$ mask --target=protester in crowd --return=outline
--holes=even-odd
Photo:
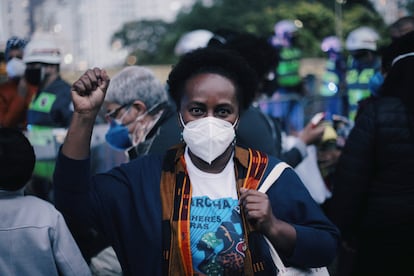
[[[70,85],[60,77],[60,69],[61,55],[59,47],[53,37],[45,34],[41,34],[32,38],[25,48],[23,59],[26,65],[25,76],[26,82],[37,87],[37,91],[30,104],[27,114],[27,118],[29,137],[35,139],[30,139],[31,143],[35,146],[53,145],[54,137],[52,132],[53,128],[64,128],[68,127],[73,111],[71,102]],[[46,200],[53,201],[51,196],[52,186],[51,180],[54,169],[55,161],[54,156],[50,156],[41,158],[39,152],[35,166],[33,177],[27,188],[27,193],[34,195]]]
[[[66,225],[64,218],[58,210],[51,204],[36,197],[23,195],[23,188],[30,178],[35,164],[35,156],[33,148],[28,140],[20,130],[12,128],[0,128],[0,252],[1,257],[0,266],[0,275],[71,275],[75,276],[86,275],[91,275],[90,271]]]
[[[109,120],[110,128],[106,136],[106,141],[115,149],[127,151],[130,159],[149,153],[163,153],[171,146],[177,144],[180,140],[180,134],[178,120],[176,116],[174,104],[169,99],[168,94],[164,87],[150,69],[140,66],[129,66],[122,70],[112,78],[105,99],[106,118]]]
[[[318,166],[326,186],[331,193],[334,186],[331,179],[336,170],[336,166],[349,133],[353,126],[353,125],[345,116],[334,115],[331,119],[324,122],[326,125],[325,130],[323,136],[321,140],[317,145],[317,154]]]
[[[7,81],[1,84],[0,85],[0,127],[10,127],[17,128],[21,130],[26,130],[26,121],[28,105],[34,93],[36,88],[27,85],[24,78],[25,64],[22,59],[24,48],[28,42],[25,39],[14,36],[9,38],[6,44],[5,52],[7,77]]]
[[[316,267],[329,265],[335,255],[339,234],[336,228],[323,214],[292,169],[286,168],[275,185],[271,186],[266,194],[256,191],[262,174],[266,175],[280,160],[254,150],[235,146],[235,131],[241,112],[250,105],[257,87],[254,73],[243,59],[231,52],[206,47],[184,55],[173,68],[168,79],[168,89],[176,104],[182,126],[184,143],[178,145],[163,155],[149,155],[139,158],[105,173],[90,177],[89,162],[90,137],[95,119],[104,100],[109,81],[106,72],[98,68],[90,69],[73,84],[72,94],[75,112],[64,143],[58,158],[55,173],[55,195],[56,205],[64,214],[67,219],[83,224],[92,224],[109,238],[118,257],[125,275],[192,275],[196,273],[238,274],[253,275],[253,267],[259,271],[276,275],[276,267],[269,261],[268,247],[262,235],[266,236],[281,256],[285,264],[302,267]]]
[[[379,36],[377,32],[370,27],[362,26],[351,31],[347,37],[346,42],[346,48],[350,53],[347,63],[346,81],[347,83],[347,102],[346,113],[349,120],[354,121],[357,111],[359,102],[371,96],[372,92],[370,88],[370,80],[376,73],[380,71],[381,62],[377,50],[377,43]]]
[[[413,83],[412,73],[414,69],[414,31],[393,42],[390,48],[394,49],[392,63],[380,91],[380,97],[366,103],[358,116],[340,157],[334,177],[333,195],[328,214],[343,233],[343,254],[339,255],[339,263],[338,270],[350,268],[352,275],[407,275],[407,271],[411,271],[414,248],[414,223],[412,219],[414,215],[414,189],[413,182],[414,150],[414,99],[412,91]],[[345,257],[353,256],[351,263],[346,262]]]
[[[232,33],[232,35],[222,39],[222,44],[218,44],[217,36],[213,36],[212,42],[209,47],[221,47],[235,51],[241,55],[249,64],[255,72],[259,80],[259,84],[255,98],[250,107],[242,113],[239,124],[237,128],[237,140],[239,144],[266,152],[267,154],[275,156],[286,162],[293,167],[300,163],[307,155],[306,146],[317,142],[323,136],[323,127],[318,126],[306,127],[299,133],[298,138],[294,145],[288,150],[282,148],[282,137],[284,137],[280,121],[278,118],[274,118],[262,112],[259,107],[257,102],[263,95],[268,84],[275,78],[274,69],[278,65],[278,54],[266,39],[249,33]]]
[[[304,109],[302,101],[305,91],[300,71],[302,52],[297,43],[298,31],[298,27],[293,20],[281,20],[274,25],[274,35],[271,39],[271,42],[279,56],[279,62],[275,70],[277,87],[272,92],[271,98],[262,102],[260,106],[263,111],[273,117],[280,118],[283,131],[290,135],[296,135],[305,125]]]

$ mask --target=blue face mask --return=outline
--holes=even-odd
[[[131,140],[129,136],[128,128],[125,126],[116,122],[114,119],[112,122],[111,120],[110,126],[105,136],[105,138],[108,144],[112,147],[117,150],[124,151],[131,147],[132,145]]]

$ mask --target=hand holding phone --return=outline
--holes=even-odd
[[[311,122],[312,126],[315,127],[324,120],[325,116],[325,112],[320,112],[318,113],[317,113],[312,117]]]

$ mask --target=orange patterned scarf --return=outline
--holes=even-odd
[[[190,248],[190,221],[191,187],[189,177],[186,171],[184,156],[184,152],[185,146],[182,144],[170,150],[165,157],[161,179],[162,220],[163,244],[163,275],[195,275],[192,266],[192,254]],[[240,188],[257,189],[265,171],[268,163],[268,159],[267,155],[255,150],[241,148],[236,146],[235,149],[235,170],[238,194]],[[264,270],[264,266],[262,262],[258,261],[253,262],[249,246],[245,246],[244,275],[251,275]],[[242,209],[241,211],[245,240],[245,244],[249,244],[248,238],[252,230],[245,217]]]

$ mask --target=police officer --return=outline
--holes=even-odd
[[[73,111],[71,100],[71,96],[70,85],[60,77],[60,72],[61,52],[53,37],[45,35],[40,35],[34,37],[26,46],[23,59],[26,64],[25,77],[26,81],[30,84],[39,87],[29,106],[27,118],[29,136],[36,149],[37,145],[41,146],[54,145],[53,129],[58,128],[65,128],[69,126]],[[52,156],[48,156],[43,158],[39,156],[36,162],[33,178],[29,186],[30,192],[46,200],[51,200],[51,180],[54,169],[55,162],[52,148]]]
[[[381,65],[380,58],[377,53],[377,43],[379,36],[377,32],[370,27],[362,26],[351,31],[347,37],[346,42],[346,48],[350,54],[347,64],[347,73],[346,77],[347,85],[347,91],[348,117],[352,122],[355,118],[358,107],[358,103],[362,100],[367,98],[371,95],[370,84],[369,85],[371,79],[380,69]]]

